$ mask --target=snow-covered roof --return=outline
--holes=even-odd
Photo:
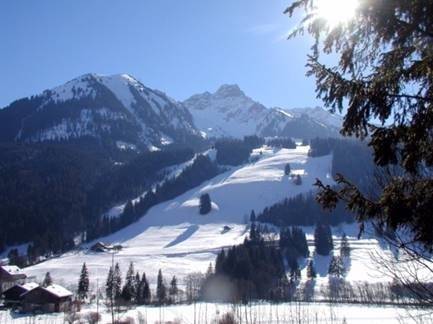
[[[0,266],[0,270],[1,269],[11,275],[24,275],[24,273],[19,267],[12,265],[6,265],[4,266]]]
[[[74,294],[68,290],[60,285],[53,284],[49,286],[43,288],[52,294],[60,298],[62,297],[66,297],[71,296]]]
[[[31,282],[21,285],[21,287],[28,291],[32,290],[33,289],[38,287],[39,285],[39,284],[34,282]]]

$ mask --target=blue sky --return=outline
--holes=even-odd
[[[0,5],[0,108],[16,99],[37,93],[65,82],[79,75],[90,72],[103,74],[130,73],[149,87],[160,89],[176,99],[183,100],[193,94],[208,91],[215,91],[218,86],[225,83],[236,83],[250,96],[268,106],[299,107],[320,105],[314,94],[314,80],[305,76],[306,55],[311,44],[307,38],[286,41],[284,35],[295,26],[295,21],[291,20],[282,13],[291,0],[68,0],[39,0],[35,1],[15,0],[1,0]]]

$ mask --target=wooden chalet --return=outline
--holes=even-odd
[[[4,266],[0,266],[0,295],[5,291],[10,288],[16,285],[24,284],[26,280],[27,276],[26,275],[19,267],[15,266],[3,265]]]
[[[61,286],[54,284],[47,287],[39,286],[27,292],[22,295],[22,305],[23,311],[28,312],[33,312],[37,311],[44,312],[64,312],[70,310],[72,303],[72,299],[73,293]]]
[[[27,283],[22,285],[16,285],[10,288],[3,292],[2,296],[4,301],[4,305],[7,307],[11,307],[14,308],[20,306],[21,306],[22,301],[23,297],[22,296],[29,291],[34,289],[40,286],[36,283],[32,282],[31,283]]]

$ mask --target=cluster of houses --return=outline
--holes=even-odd
[[[16,309],[26,312],[62,312],[67,311],[71,308],[73,293],[61,286],[54,284],[44,287],[34,282],[31,282],[32,278],[28,277],[19,267],[10,265],[0,265],[0,295],[5,307]]]

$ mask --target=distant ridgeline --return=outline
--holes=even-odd
[[[372,190],[372,178],[374,167],[371,155],[371,151],[364,143],[352,140],[332,139],[321,139],[317,138],[310,141],[311,148],[309,154],[312,157],[318,157],[333,154],[332,163],[332,175],[334,176],[338,173],[342,174],[351,181],[365,190]],[[353,216],[341,203],[337,205],[337,208],[331,212],[323,210],[320,205],[316,202],[313,192],[306,194],[301,194],[291,198],[287,198],[282,201],[264,209],[256,218],[261,222],[271,223],[280,226],[310,226],[320,223],[327,223],[334,226],[344,222],[353,222]]]

